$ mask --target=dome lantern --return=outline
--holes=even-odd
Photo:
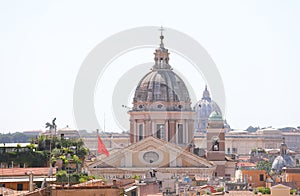
[[[161,40],[160,45],[160,47],[156,49],[154,55],[155,55],[154,59],[155,63],[153,67],[153,70],[162,69],[171,69],[171,66],[169,64],[169,55],[168,48],[167,50],[164,46],[163,39],[164,39],[163,32],[164,30],[162,26],[159,30],[161,31],[160,40]]]

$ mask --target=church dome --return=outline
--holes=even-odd
[[[272,164],[272,170],[277,171],[275,172],[279,172],[281,171],[283,167],[295,167],[295,163],[291,156],[288,155],[287,152],[288,149],[286,143],[285,145],[285,141],[284,140],[280,147],[280,155],[275,158]]]
[[[284,166],[285,168],[286,163],[285,165],[285,161],[283,157],[281,156],[277,156],[274,160],[272,164],[272,170],[279,171],[281,171]]]
[[[153,70],[145,76],[141,80],[138,85],[135,92],[134,101],[147,101],[154,102],[158,101],[177,102],[184,101],[182,102],[190,101],[189,93],[182,79],[171,70],[165,69],[156,69],[158,70]]]
[[[191,101],[188,90],[183,80],[174,72],[169,64],[169,56],[168,49],[164,48],[163,40],[163,36],[161,36],[161,41],[160,48],[155,50],[155,63],[151,71],[142,78],[138,84],[136,88],[133,100],[133,110],[139,111],[140,110],[165,110],[170,111],[191,110],[190,103],[191,105]]]
[[[208,118],[211,113],[211,112],[216,111],[221,114],[222,114],[220,107],[218,106],[216,102],[215,102],[211,99],[210,94],[208,90],[207,86],[206,84],[205,89],[203,92],[203,96],[201,100],[196,103],[194,107],[196,112],[199,111],[200,111],[200,115],[205,116],[205,118]]]
[[[283,167],[295,167],[294,161],[291,156],[287,155],[281,155],[277,156],[274,160],[272,164],[272,170],[279,171],[281,171]]]
[[[215,111],[219,113],[222,117],[222,113],[220,108],[217,104],[217,103],[212,100],[210,96],[210,94],[206,84],[202,99],[197,102],[194,107],[196,115],[195,116],[195,131],[198,132],[206,132],[206,129],[208,125],[208,121],[209,117],[213,111]],[[230,127],[227,128],[230,129]]]

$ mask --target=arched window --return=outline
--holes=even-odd
[[[215,137],[212,138],[212,144],[213,142],[212,149],[214,151],[219,151],[219,138],[215,136]]]
[[[156,132],[157,138],[162,139],[166,138],[165,137],[165,128],[164,124],[157,124],[157,128]]]

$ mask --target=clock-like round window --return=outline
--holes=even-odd
[[[143,158],[146,162],[150,163],[154,163],[155,162],[159,159],[159,155],[155,152],[154,151],[150,151],[145,153],[144,152]]]

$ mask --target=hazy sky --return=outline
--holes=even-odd
[[[246,128],[250,125],[263,127],[268,126],[280,127],[285,126],[300,126],[300,53],[300,1],[253,0],[245,1],[154,1],[42,1],[0,1],[0,87],[1,91],[0,102],[0,132],[44,129],[44,124],[56,116],[58,127],[68,126],[75,127],[73,115],[73,93],[74,83],[79,69],[84,59],[95,46],[108,37],[123,30],[130,28],[144,26],[158,26],[162,25],[186,33],[200,43],[209,53],[218,67],[223,80],[226,96],[226,119],[233,128]],[[104,121],[102,113],[106,114],[106,131],[118,131],[110,114],[109,102],[105,108],[96,108],[100,121]],[[147,62],[152,61],[153,57],[153,50],[140,51]],[[199,79],[196,92],[199,99],[205,86],[203,79]],[[98,101],[105,102],[111,99],[110,94],[100,95]],[[132,53],[124,59],[124,65],[131,63]],[[176,59],[171,57],[171,63],[176,64]],[[110,72],[106,72],[106,77],[112,76]],[[115,88],[108,83],[104,86]],[[197,85],[197,80],[191,82]]]

